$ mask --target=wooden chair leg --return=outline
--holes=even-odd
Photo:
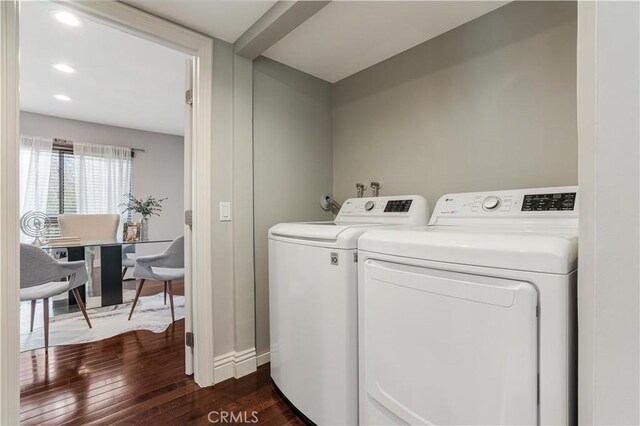
[[[170,298],[171,314],[172,318],[172,322],[175,322],[174,303],[173,292],[172,285],[172,281],[168,281],[168,290]]]
[[[129,268],[125,266],[123,269],[122,276],[122,278],[120,279],[124,280],[124,278],[128,269]]]
[[[78,288],[73,288],[72,291],[76,300],[78,305],[80,308],[89,327],[90,328],[92,328],[86,309],[86,308],[83,302],[80,294]]]
[[[130,320],[133,313],[138,300],[142,290],[143,286],[145,282],[145,279],[141,279],[140,283],[137,289],[136,293],[132,306],[130,314],[128,320]]]
[[[167,299],[167,281],[164,281],[164,305],[166,305]]]
[[[48,349],[49,343],[49,298],[44,298],[43,301],[43,311],[44,327],[44,331],[45,351],[49,350]]]
[[[36,303],[37,302],[36,300],[32,300],[31,303],[31,317],[30,328],[30,332],[33,332],[34,321],[35,317]]]

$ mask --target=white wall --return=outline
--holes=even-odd
[[[266,58],[260,57],[254,61],[254,188],[256,315],[256,345],[258,356],[269,351],[268,248],[267,232],[270,227],[281,222],[332,220],[332,215],[321,210],[319,204],[320,196],[332,193],[331,84]]]
[[[579,181],[581,196],[578,301],[579,327],[579,423],[586,425],[638,425],[640,421],[640,170],[640,2],[609,2],[599,1],[578,3],[578,108],[580,171]]]
[[[576,2],[534,2],[518,1],[507,5],[341,81],[334,85],[333,136],[334,196],[340,201],[355,195],[355,182],[381,181],[383,195],[415,193],[426,196],[432,205],[444,193],[577,184],[576,77]]]
[[[172,239],[183,234],[183,178],[184,174],[183,147],[183,137],[73,120],[26,112],[20,114],[21,133],[30,135],[63,139],[81,142],[122,146],[144,149],[146,152],[137,152],[133,161],[133,193],[138,198],[152,195],[158,198],[168,198],[163,204],[163,211],[159,217],[153,216],[149,221],[149,235],[151,239]],[[163,249],[167,244],[146,244],[137,246],[137,251],[140,255],[155,253]]]

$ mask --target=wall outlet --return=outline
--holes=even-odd
[[[226,222],[231,221],[231,202],[220,202],[219,205],[219,213],[220,219],[218,219],[222,222]]]

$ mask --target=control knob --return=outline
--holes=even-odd
[[[370,211],[375,207],[375,203],[372,201],[367,201],[364,207],[366,211]]]
[[[497,209],[501,204],[501,199],[495,196],[488,196],[483,200],[482,205],[482,206],[485,211],[489,211]]]

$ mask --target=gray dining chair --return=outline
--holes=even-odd
[[[134,244],[130,244],[122,246],[122,264],[123,268],[122,273],[122,280],[124,280],[126,272],[131,268],[134,268],[135,264],[135,256],[132,257],[128,255],[135,255],[136,250]]]
[[[31,316],[30,331],[33,331],[36,303],[39,298],[43,300],[44,335],[45,349],[48,349],[49,337],[49,298],[72,291],[89,327],[92,328],[86,309],[77,287],[85,284],[88,279],[84,261],[62,262],[55,259],[39,248],[28,244],[21,244],[20,257],[20,301],[31,301]]]
[[[163,253],[155,255],[137,257],[135,263],[133,273],[134,279],[140,279],[129,317],[130,320],[146,280],[150,280],[163,281],[165,288],[165,293],[168,288],[171,309],[172,321],[175,321],[174,303],[172,281],[184,278],[184,237],[182,236],[174,240],[170,245]]]

